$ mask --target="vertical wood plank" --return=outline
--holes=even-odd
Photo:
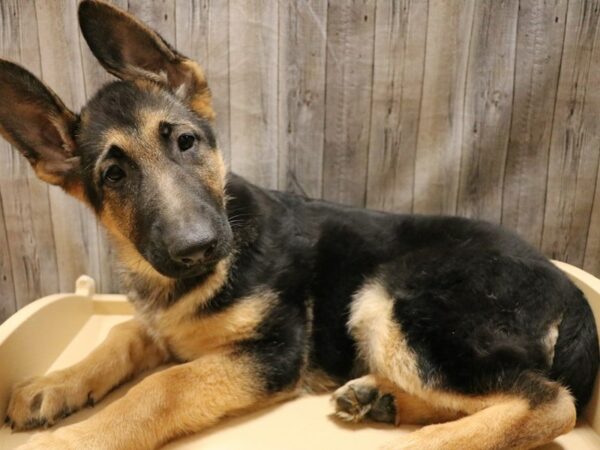
[[[173,46],[176,40],[175,25],[175,0],[159,0],[147,1],[137,0],[135,1],[128,1],[128,11],[144,22],[149,26],[156,31]]]
[[[327,28],[327,0],[309,0],[301,1],[285,0],[280,3],[279,12],[279,119],[278,123],[279,135],[279,189],[307,195],[311,197],[320,197],[322,192],[324,127],[325,113],[325,75]]]
[[[13,278],[11,261],[9,251],[9,246],[4,217],[4,212],[2,204],[2,198],[0,194],[0,248],[3,249],[0,253],[0,324],[17,310],[17,305],[14,281]]]
[[[0,193],[2,197],[2,209],[7,245],[3,250],[3,260],[10,257],[12,277],[14,285],[13,294],[17,307],[21,307],[42,295],[57,291],[59,287],[59,270],[55,253],[55,242],[52,229],[50,225],[51,211],[47,184],[38,180],[25,159],[5,141],[0,139]],[[36,75],[40,77],[40,58],[35,9],[32,2],[5,1],[0,4],[1,16],[0,30],[1,36],[0,53],[3,57],[23,65]]]
[[[503,187],[502,216],[502,224],[510,228],[537,247],[541,244],[543,221],[540,206],[544,204],[546,188],[550,140],[566,20],[567,0],[527,0],[520,3],[517,39],[514,95],[511,126]]]
[[[593,198],[593,202],[589,227],[587,235],[585,254],[583,265],[583,269],[599,277],[600,277],[600,170],[599,168]]]
[[[328,200],[358,206],[364,206],[366,198],[366,184],[368,159],[369,129],[371,110],[373,70],[373,46],[375,19],[375,0],[347,2],[331,2],[328,8],[328,34],[326,111],[325,116],[325,141],[323,167],[323,197]]]
[[[386,1],[379,0],[377,4],[375,38],[372,112],[370,130],[367,194],[367,207],[396,212],[408,212],[412,211],[415,160],[425,58],[425,43],[427,32],[427,15],[428,3],[423,1],[404,0]]]
[[[598,172],[600,140],[600,90],[596,87],[600,86],[600,32],[599,28],[600,8],[597,2],[569,2],[564,47],[552,132],[542,242],[542,249],[547,255],[579,266],[583,265],[593,199],[593,192]]]
[[[455,214],[459,180],[460,160],[464,117],[466,76],[473,22],[474,1],[453,1],[435,2],[435,7],[430,7],[428,13],[425,65],[414,172],[414,198],[413,211],[418,213],[441,214]]]
[[[229,91],[230,87],[229,68],[229,0],[176,0],[176,47],[183,54],[199,63],[204,69],[213,98],[213,106],[216,113],[216,128],[219,145],[227,162],[230,160],[230,100]]]
[[[79,35],[75,1],[63,2],[47,2],[37,0],[35,4],[41,56],[42,78],[60,96],[67,106],[76,111],[85,103],[85,92],[80,51],[78,43]],[[99,241],[96,220],[88,209],[56,187],[49,187],[52,216],[52,224],[56,246],[55,250],[59,268],[59,289],[64,292],[72,291],[77,277],[83,273],[87,273],[97,279],[99,278]]]
[[[459,214],[499,221],[518,232],[549,256],[565,260],[600,274],[600,124],[600,93],[599,12],[597,3],[562,0],[519,0],[496,1],[355,0],[341,3],[324,0],[245,1],[241,0],[109,0],[139,16],[182,52],[203,65],[213,94],[219,143],[233,170],[266,187],[283,189],[355,205],[404,212]],[[96,278],[102,291],[118,290],[110,249],[92,214],[57,188],[49,188],[35,177],[26,161],[4,141],[0,139],[0,320],[37,297],[61,290],[72,290],[75,278],[85,271]],[[43,1],[3,0],[0,4],[0,56],[21,63],[51,86],[74,111],[111,77],[97,63],[79,33],[76,17],[77,0]]]
[[[475,7],[469,59],[467,67],[466,92],[464,104],[460,179],[457,203],[457,213],[462,216],[486,219],[496,223],[500,222],[502,207],[502,186],[511,118],[513,95],[518,4],[518,0],[500,0],[492,2],[478,2]]]
[[[278,72],[278,53],[277,49],[278,31],[278,2],[231,0],[230,7],[229,34],[230,38],[229,64],[230,76],[231,166],[233,171],[264,187],[276,189],[278,182],[277,78]]]

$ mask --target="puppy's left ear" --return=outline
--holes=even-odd
[[[183,99],[201,116],[210,120],[214,118],[211,94],[201,67],[196,63],[178,53],[157,33],[130,14],[106,3],[92,0],[85,0],[79,4],[79,21],[82,33],[92,52],[107,71],[124,80],[150,80],[164,85]]]

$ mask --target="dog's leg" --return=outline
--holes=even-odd
[[[15,429],[21,430],[43,425],[51,425],[58,420],[86,405],[90,405],[100,400],[113,388],[141,371],[155,367],[166,360],[166,352],[159,348],[145,330],[142,324],[134,319],[113,327],[103,343],[82,361],[66,369],[54,372],[42,377],[37,377],[16,385],[13,389],[9,403],[6,420]]]
[[[130,450],[152,449],[176,437],[200,430],[213,424],[226,415],[231,415],[273,399],[274,395],[268,397],[266,383],[260,367],[251,355],[233,351],[228,353],[212,353],[189,363],[179,365],[151,375],[132,388],[125,396],[103,409],[86,421],[60,429],[53,433],[39,435],[22,448],[29,450],[62,450],[92,448],[96,450]]]
[[[338,389],[333,395],[336,416],[346,421],[357,422],[364,420],[387,423],[398,425],[403,424],[424,424],[439,423],[457,419],[464,414],[454,410],[437,407],[418,397],[409,394],[387,380],[372,374],[350,381]]]
[[[423,380],[415,351],[408,343],[393,315],[394,301],[385,288],[375,281],[364,286],[356,295],[351,308],[349,327],[358,344],[359,351],[373,373],[395,385],[399,389],[412,394],[421,400],[420,404],[426,404],[467,416],[454,421],[424,427],[387,448],[392,449],[429,450],[438,449],[450,450],[528,449],[550,441],[573,428],[576,420],[576,411],[573,399],[565,388],[534,371],[524,371],[516,375],[514,380],[493,394],[483,395],[465,395],[442,388],[436,388],[435,379]]]
[[[386,446],[384,450],[457,450],[530,449],[548,442],[560,435],[568,432],[575,426],[576,412],[573,399],[566,389],[561,387],[553,400],[536,405],[524,398],[516,397],[499,397],[489,406],[469,416],[447,423],[427,426],[394,443]]]

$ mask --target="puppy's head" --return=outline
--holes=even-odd
[[[225,209],[225,169],[212,126],[213,114],[210,91],[199,65],[177,53],[157,34],[132,16],[104,3],[84,0],[78,9],[82,32],[93,53],[105,68],[120,79],[103,87],[77,115],[70,111],[53,92],[26,70],[10,62],[0,61],[0,131],[30,162],[38,176],[45,181],[59,186],[91,207],[117,240],[126,263],[134,270],[158,273],[169,278],[185,278],[208,272],[230,252],[232,236]]]

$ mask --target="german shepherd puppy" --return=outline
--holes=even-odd
[[[14,386],[6,420],[16,430],[52,425],[63,416],[102,399],[111,389],[140,372],[168,362],[180,363],[145,378],[123,397],[89,419],[33,438],[24,449],[147,449],[212,425],[222,418],[311,391],[338,388],[333,395],[335,412],[342,420],[430,424],[388,447],[394,449],[525,449],[543,444],[573,428],[578,414],[590,396],[599,360],[598,337],[592,313],[583,295],[551,262],[510,232],[486,223],[458,218],[396,215],[350,208],[260,188],[226,171],[214,133],[210,91],[200,66],[181,55],[153,31],[127,13],[101,2],[83,1],[78,9],[82,33],[98,61],[120,80],[105,85],[77,115],[67,109],[57,96],[26,70],[10,62],[0,61],[0,131],[30,162],[38,176],[89,205],[112,236],[125,270],[124,280],[137,313],[134,319],[114,328],[104,343],[76,366]]]

